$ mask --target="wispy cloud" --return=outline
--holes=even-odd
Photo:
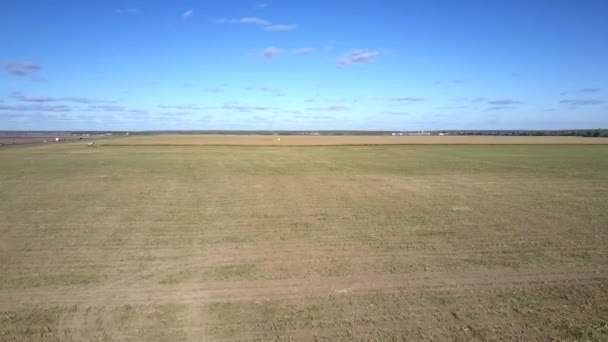
[[[138,109],[128,109],[124,111],[133,115],[146,115],[150,113],[146,110]]]
[[[187,19],[191,17],[194,13],[194,10],[192,9],[190,9],[186,11],[181,15],[182,19]]]
[[[608,103],[607,101],[596,99],[564,99],[566,100],[561,100],[560,103],[569,105],[574,106],[575,106],[598,105]]]
[[[602,89],[600,88],[582,88],[578,91],[586,93],[598,92]]]
[[[268,31],[274,31],[278,32],[291,31],[295,29],[297,25],[289,24],[276,24],[264,19],[257,17],[244,17],[235,19],[233,18],[223,18],[215,21],[216,23],[225,24],[238,24],[251,25],[261,27]]]
[[[71,107],[64,105],[0,105],[0,111],[17,111],[21,112],[25,111],[56,112],[67,112],[71,111]]]
[[[295,25],[275,24],[273,25],[269,25],[265,27],[265,30],[270,31],[291,31],[295,29],[296,27]]]
[[[123,106],[109,105],[92,105],[94,106],[89,106],[84,110],[93,111],[98,111],[117,112],[121,112],[126,110],[127,109]]]
[[[164,118],[162,117],[169,118],[178,117],[190,115],[192,114],[191,112],[183,111],[175,111],[173,112],[161,112],[155,113],[153,114],[154,118]]]
[[[34,102],[38,103],[57,102],[69,102],[85,104],[92,104],[99,103],[97,104],[110,103],[115,103],[115,101],[103,100],[94,99],[79,97],[55,97],[35,95],[27,95],[20,92],[13,92],[10,96],[14,98],[24,102]]]
[[[282,50],[274,47],[269,47],[262,51],[262,55],[264,58],[268,58],[268,59],[277,57],[282,54]]]
[[[299,48],[293,51],[293,53],[297,55],[302,56],[308,55],[314,52],[314,48],[311,48],[306,47],[302,48]]]
[[[468,107],[466,106],[441,106],[443,107],[438,107],[435,109],[442,110],[454,110],[465,109]]]
[[[350,107],[345,106],[333,105],[335,106],[317,107],[312,107],[306,108],[306,110],[317,111],[345,111],[350,110]]]
[[[269,7],[270,5],[267,3],[256,3],[255,5],[254,3],[254,8],[259,9],[264,9]]]
[[[504,110],[509,109],[513,109],[514,107],[504,105],[506,106],[493,106],[486,108],[487,111]]]
[[[17,76],[26,76],[33,72],[38,71],[42,69],[41,65],[32,62],[14,63],[10,62],[3,65],[3,69],[8,73]]]
[[[321,120],[336,119],[332,116],[322,115],[294,115],[293,117],[297,119],[306,119]]]
[[[259,87],[260,91],[266,92],[271,94],[273,96],[283,96],[285,95],[283,91],[278,89],[274,89],[266,87]]]
[[[135,14],[140,12],[141,11],[137,8],[131,7],[129,8],[115,8],[114,11],[115,13],[122,14]]]
[[[221,107],[221,109],[234,111],[248,113],[254,111],[264,111],[272,109],[272,108],[264,106],[251,106],[235,104],[226,104]]]
[[[279,113],[288,114],[297,115],[301,114],[301,111],[297,110],[276,110],[275,113]]]
[[[508,106],[518,104],[521,102],[516,100],[510,99],[496,99],[494,100],[487,101],[487,104],[497,106]]]
[[[270,22],[260,18],[256,17],[244,17],[246,18],[235,19],[237,20],[231,22],[237,23],[246,24],[265,26],[272,24]]]
[[[409,96],[411,97],[400,97],[392,99],[391,99],[392,101],[401,102],[422,102],[428,100],[425,98],[419,97],[415,97]]]
[[[376,51],[354,50],[342,56],[337,62],[338,66],[347,66],[363,64],[370,63],[380,54]]]
[[[158,105],[158,108],[165,109],[185,110],[199,110],[202,108],[200,107],[195,105],[189,104],[185,104],[181,105]]]
[[[384,111],[380,113],[382,114],[389,115],[402,116],[406,116],[410,114],[407,112],[388,111]]]

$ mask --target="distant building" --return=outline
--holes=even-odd
[[[406,135],[415,136],[428,136],[431,134],[428,132],[420,131],[422,132],[411,132]]]

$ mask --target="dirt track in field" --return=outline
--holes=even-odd
[[[552,145],[587,144],[594,145],[608,144],[608,138],[558,137],[519,137],[497,136],[299,136],[295,135],[277,136],[249,135],[149,135],[144,136],[135,136],[127,138],[118,138],[101,143],[108,146],[143,145],[156,146],[169,145],[194,145],[255,146],[329,146],[352,145],[434,145],[438,144],[455,145],[533,145],[537,144]]]

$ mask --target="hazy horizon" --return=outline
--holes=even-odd
[[[37,1],[5,1],[0,18],[0,37],[4,48],[0,56],[0,130],[52,131],[94,130],[103,131],[230,130],[363,130],[404,131],[429,130],[531,130],[590,129],[608,127],[608,22],[608,2],[602,1],[413,1],[355,1],[347,3],[320,1],[228,1],[172,2],[118,1],[89,2]]]

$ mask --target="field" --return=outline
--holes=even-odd
[[[433,145],[437,144],[462,145],[525,145],[534,144],[549,145],[596,144],[608,144],[608,138],[561,137],[555,136],[528,137],[523,136],[402,136],[319,136],[283,135],[279,136],[263,135],[191,135],[147,135],[135,136],[104,141],[104,145],[123,146],[141,145],[154,146],[188,146],[192,145],[255,146],[266,146],[270,145],[283,146],[344,146],[352,145],[356,146],[365,145]]]
[[[0,136],[0,146],[5,145],[14,145],[25,144],[40,143],[47,142],[51,143],[55,141],[56,136],[18,136],[14,137]],[[74,138],[68,136],[66,137],[61,135],[60,139],[64,140],[69,139],[73,140]]]
[[[168,341],[251,340],[255,341],[516,340],[608,340],[608,145],[589,145],[603,140],[570,138],[537,138],[530,146],[488,137],[474,145],[325,146],[206,146],[209,137],[150,136],[105,140],[97,147],[86,147],[84,142],[0,148],[0,341]],[[302,144],[327,137],[284,137],[279,140],[257,140],[259,136],[246,138],[268,143]],[[381,137],[403,139],[453,139],[462,137]]]

